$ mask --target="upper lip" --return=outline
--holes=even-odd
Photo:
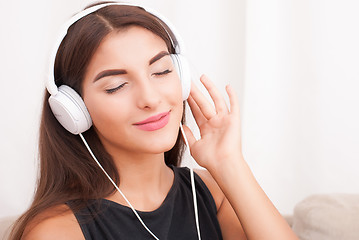
[[[140,125],[149,123],[158,121],[159,120],[163,117],[167,115],[168,113],[169,115],[169,111],[167,112],[165,112],[157,114],[146,119],[142,121],[134,123],[134,125]]]

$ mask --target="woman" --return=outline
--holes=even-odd
[[[96,163],[78,136],[66,131],[55,118],[48,101],[49,93],[45,95],[40,132],[40,176],[34,200],[30,208],[17,222],[12,233],[12,239],[150,239],[198,239],[199,235],[204,239],[297,239],[291,230],[256,182],[242,155],[241,149],[239,108],[236,96],[230,87],[226,88],[230,101],[230,110],[214,85],[207,77],[202,76],[201,81],[208,91],[214,103],[214,107],[209,103],[196,87],[192,85],[188,103],[201,133],[201,138],[197,141],[188,127],[184,126],[184,130],[192,156],[207,171],[196,171],[196,185],[199,226],[198,232],[192,201],[189,169],[179,167],[184,146],[180,132],[180,124],[184,117],[184,107],[180,79],[170,54],[176,53],[176,37],[161,19],[136,6],[110,5],[88,14],[72,24],[57,51],[54,69],[54,78],[57,86],[67,85],[79,93],[94,124],[82,134],[102,166],[115,183],[114,187]],[[136,211],[130,211],[131,204]]]

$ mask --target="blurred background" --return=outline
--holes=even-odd
[[[261,186],[282,214],[291,214],[295,203],[314,193],[359,193],[359,181],[359,82],[359,2],[354,0],[223,0],[219,1],[203,0],[145,0],[139,2],[158,10],[173,23],[181,34],[187,48],[186,54],[199,73],[206,73],[225,94],[224,86],[229,83],[235,88],[240,100],[243,149],[244,156]],[[79,0],[35,0],[31,1],[20,0],[16,1],[0,1],[0,32],[0,105],[1,109],[0,126],[0,217],[18,215],[24,211],[31,202],[37,176],[37,141],[40,115],[49,54],[61,25],[74,14],[93,1]],[[186,158],[187,164],[193,164]]]

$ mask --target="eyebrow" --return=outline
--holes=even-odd
[[[105,70],[99,73],[95,78],[93,82],[95,82],[104,77],[117,75],[126,74],[127,72],[126,70],[116,69],[112,70]]]
[[[125,74],[127,74],[127,71],[122,69],[112,69],[108,70],[105,70],[96,75],[93,82],[95,82],[102,78],[110,76],[120,75]],[[169,55],[169,53],[165,51],[161,51],[161,52],[157,54],[152,58],[149,61],[149,65],[150,65],[161,59],[163,57]]]
[[[156,55],[151,59],[150,58],[149,65],[150,65],[159,60],[163,57],[169,55],[169,53],[165,51],[162,51]]]

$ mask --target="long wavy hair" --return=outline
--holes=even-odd
[[[46,90],[44,98],[39,139],[39,155],[40,165],[38,182],[33,201],[30,207],[15,223],[11,233],[10,239],[21,239],[25,229],[38,215],[48,209],[65,203],[71,200],[76,200],[76,206],[71,206],[77,209],[83,207],[87,200],[103,198],[113,193],[115,189],[96,164],[86,149],[79,136],[71,134],[63,128],[55,118],[48,104],[49,94]],[[68,31],[57,52],[54,69],[55,82],[57,86],[65,84],[73,88],[81,95],[81,88],[85,72],[92,57],[103,39],[111,32],[121,30],[134,25],[147,29],[160,37],[166,42],[169,53],[175,52],[168,34],[174,39],[173,35],[163,22],[139,7],[120,5],[111,5],[100,9],[82,18],[69,27]],[[119,176],[112,158],[102,144],[93,127],[83,133],[90,146],[104,168],[116,183],[119,184]],[[165,164],[179,166],[185,146],[179,133],[174,148],[165,153]],[[181,120],[184,121],[184,115]]]

